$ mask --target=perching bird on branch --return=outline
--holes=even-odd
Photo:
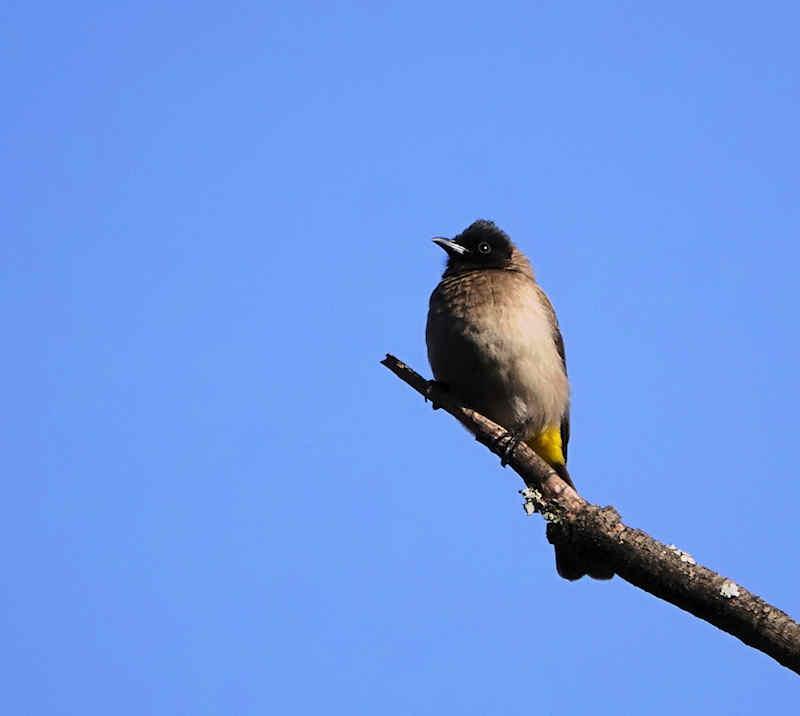
[[[554,468],[559,476],[573,486],[566,464],[569,435],[569,390],[563,342],[554,310],[544,291],[537,284],[530,262],[503,231],[490,221],[478,220],[452,239],[438,237],[432,240],[447,252],[447,264],[441,280],[431,295],[426,331],[428,356],[436,380],[467,405],[510,431],[506,456],[521,439]],[[574,580],[586,575],[599,579],[610,579],[614,573],[599,562],[565,545],[556,545],[556,568],[561,577]]]

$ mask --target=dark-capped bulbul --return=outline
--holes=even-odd
[[[433,239],[447,254],[446,268],[430,299],[426,333],[428,355],[435,379],[462,402],[506,429],[510,435],[510,447],[521,439],[550,465],[570,486],[574,486],[566,467],[569,426],[570,393],[563,341],[555,312],[547,296],[538,284],[530,262],[503,231],[490,221],[478,220],[452,239],[438,237]],[[600,580],[614,575],[603,565],[565,546],[556,545],[556,568],[562,577],[573,581],[586,574]]]

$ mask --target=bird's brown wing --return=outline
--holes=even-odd
[[[544,291],[537,284],[536,289],[538,296],[548,315],[552,329],[552,335],[558,353],[561,359],[565,374],[567,373],[567,369],[564,343],[555,311],[549,299]],[[560,430],[562,442],[562,450],[565,461],[567,460],[568,446],[570,434],[570,413],[568,404],[561,422]]]

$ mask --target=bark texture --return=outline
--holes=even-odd
[[[697,563],[690,555],[674,546],[661,543],[643,531],[625,525],[615,509],[589,504],[524,443],[519,443],[507,462],[523,480],[526,512],[540,512],[548,522],[547,537],[552,544],[568,542],[574,549],[585,550],[602,557],[623,580],[706,621],[766,654],[796,673],[800,674],[800,625],[785,613],[733,581]],[[472,432],[476,439],[497,455],[503,455],[508,433],[503,428],[458,402],[434,382],[428,381],[394,356],[388,355],[381,363],[427,399],[453,416]]]

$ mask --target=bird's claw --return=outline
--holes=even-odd
[[[425,402],[430,401],[432,405],[433,410],[437,410],[441,407],[434,399],[431,394],[434,389],[437,389],[443,391],[447,391],[446,385],[436,380],[430,380],[428,383],[426,393],[424,397]]]
[[[524,430],[516,430],[514,431],[506,431],[496,439],[495,446],[499,452],[501,442],[506,442],[500,454],[502,467],[508,465],[515,449],[523,437]]]
[[[497,439],[498,447],[501,441],[508,441],[500,454],[500,467],[505,467],[510,462],[515,450],[527,433],[527,425],[522,425],[515,430],[510,430],[506,432]]]

